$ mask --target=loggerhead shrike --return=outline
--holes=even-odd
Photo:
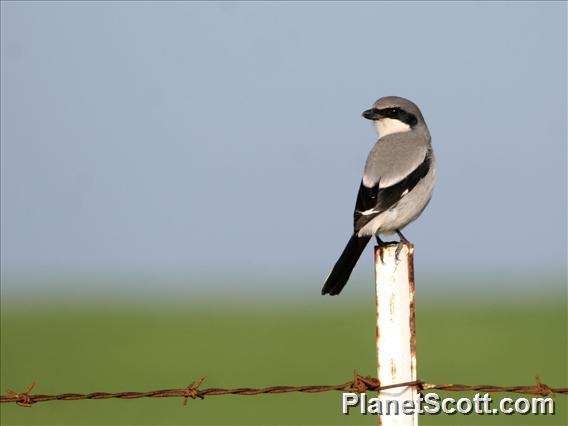
[[[429,131],[420,110],[413,102],[401,97],[390,96],[382,98],[375,102],[372,108],[363,112],[363,117],[372,120],[378,135],[378,140],[371,150],[367,158],[354,212],[354,232],[341,255],[326,280],[322,289],[322,294],[338,295],[346,284],[355,265],[372,236],[376,236],[379,245],[383,244],[378,235],[396,233],[400,236],[399,251],[407,241],[400,231],[422,213],[431,198],[435,181],[435,163]]]

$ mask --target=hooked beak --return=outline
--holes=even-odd
[[[383,117],[382,116],[376,108],[372,108],[363,112],[362,115],[365,118],[371,120],[378,120]]]

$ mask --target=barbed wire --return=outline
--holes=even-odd
[[[537,375],[535,385],[505,387],[490,385],[433,384],[429,384],[419,380],[381,386],[378,379],[368,376],[364,377],[355,371],[353,380],[337,385],[280,386],[275,386],[260,388],[235,388],[231,389],[219,388],[213,388],[199,389],[206,377],[202,377],[185,388],[156,390],[144,392],[97,392],[85,394],[75,393],[67,393],[55,395],[30,394],[36,382],[30,384],[23,392],[15,392],[11,390],[6,390],[7,395],[0,395],[0,403],[14,403],[23,407],[30,407],[37,402],[56,401],[65,401],[115,399],[161,398],[170,397],[182,397],[184,405],[187,404],[188,399],[203,399],[207,396],[226,395],[243,395],[280,394],[293,392],[318,393],[332,391],[343,391],[361,393],[368,391],[381,391],[394,388],[413,386],[419,391],[430,390],[455,391],[504,392],[547,396],[555,394],[568,394],[568,388],[552,388],[541,382]]]

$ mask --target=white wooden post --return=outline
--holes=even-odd
[[[382,247],[375,247],[375,273],[376,289],[378,376],[381,386],[412,381],[416,380],[416,352],[414,290],[413,252],[415,247],[410,244],[403,244],[397,260],[395,256],[397,244],[390,244]],[[418,414],[406,415],[402,413],[403,401],[417,401],[418,395],[415,387],[410,386],[390,389],[380,392],[379,396],[384,414],[387,406],[387,401],[398,400],[399,414],[392,414],[396,411],[394,404],[390,404],[390,414],[379,416],[379,424],[383,426],[418,426]]]

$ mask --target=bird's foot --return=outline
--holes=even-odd
[[[384,264],[384,256],[385,248],[393,244],[393,242],[386,241],[382,241],[378,235],[374,236],[376,237],[377,244],[380,249],[379,252],[380,259],[382,264]]]
[[[383,248],[388,245],[380,239],[379,235],[374,236],[376,237],[377,244],[379,248],[379,253],[380,259],[382,264],[384,264],[384,252]]]
[[[398,265],[399,261],[399,256],[401,251],[405,244],[406,245],[411,245],[411,243],[404,236],[400,231],[401,230],[395,230],[398,235],[400,239],[395,252],[395,261]]]

